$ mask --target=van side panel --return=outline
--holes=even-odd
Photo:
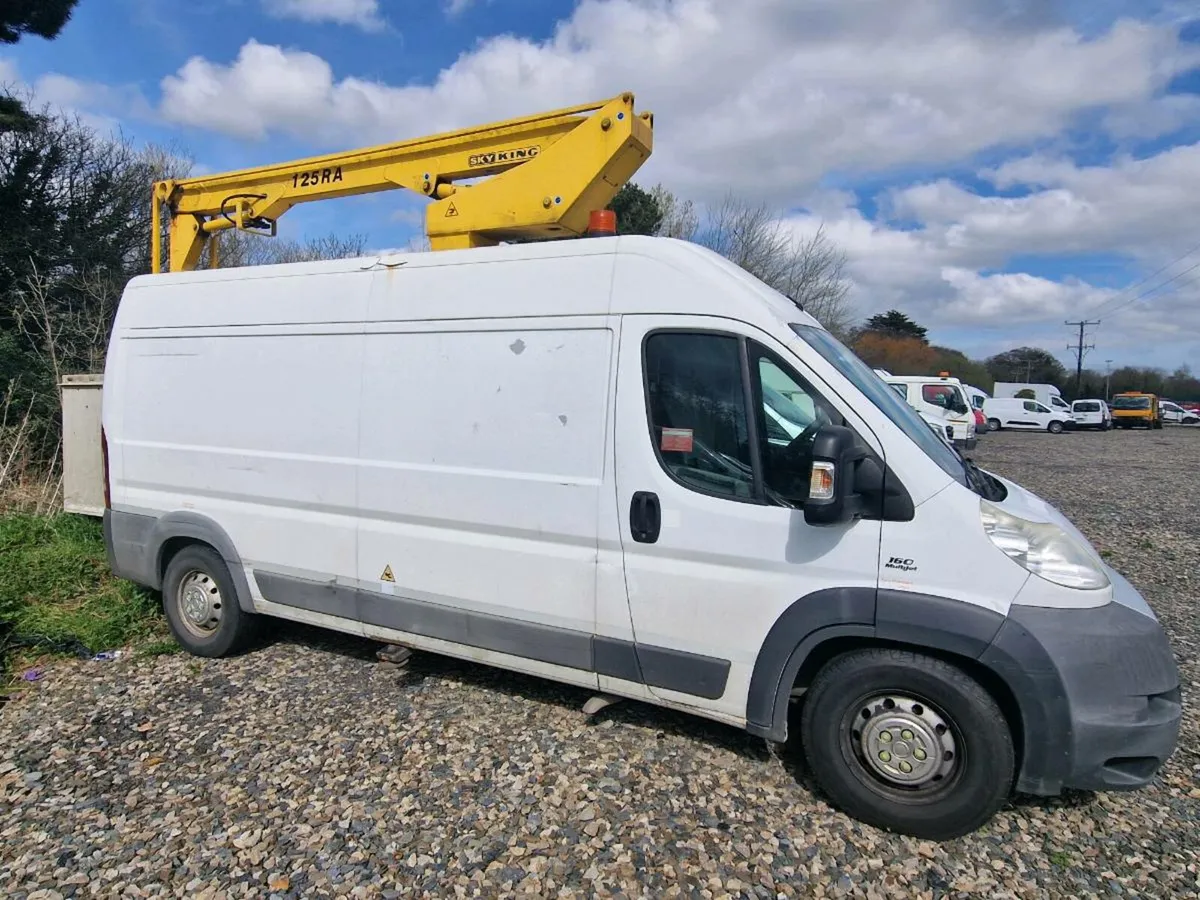
[[[119,412],[108,440],[120,474],[114,477],[114,509],[156,517],[180,510],[220,526],[247,567],[267,566],[281,571],[304,569],[352,579],[356,564],[355,483],[363,337],[361,318],[365,311],[369,276],[350,274],[272,279],[222,285],[219,292],[188,284],[141,288],[128,294],[130,307],[118,330],[121,382]]]
[[[461,319],[454,297],[468,288],[477,293],[466,305],[489,306],[488,291],[495,290],[506,313],[527,311],[516,292],[542,297],[546,291],[531,289],[533,267],[517,263],[458,267],[433,279],[425,272],[398,272],[375,293],[364,347],[363,412],[360,429],[358,580],[365,595],[359,611],[365,622],[591,671],[591,635],[595,632],[599,504],[605,465],[605,441],[614,340],[605,315],[556,317],[546,315]],[[571,290],[597,292],[597,308],[605,305],[610,259],[577,260]],[[446,627],[436,608],[449,606],[465,612],[463,631]],[[427,319],[438,304],[454,318]]]

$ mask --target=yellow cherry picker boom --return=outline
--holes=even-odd
[[[166,215],[169,272],[196,269],[207,244],[209,265],[220,264],[216,238],[223,230],[236,229],[274,236],[279,217],[297,204],[397,189],[407,189],[431,199],[426,211],[427,232],[432,250],[491,246],[503,241],[560,238],[586,234],[593,211],[602,210],[652,153],[653,114],[635,113],[633,93],[627,92],[607,100],[396,143],[190,179],[160,181],[153,186],[151,254],[152,272],[162,272],[162,217]]]

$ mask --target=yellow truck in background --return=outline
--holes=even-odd
[[[1159,398],[1155,394],[1131,391],[1119,393],[1114,395],[1110,406],[1114,425],[1121,428],[1142,427],[1158,429],[1163,428],[1159,405]]]

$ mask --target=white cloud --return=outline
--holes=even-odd
[[[379,10],[379,0],[262,0],[264,9],[268,14],[278,18],[291,18],[313,23],[327,22],[358,27],[366,31],[378,31],[386,27]]]
[[[455,18],[463,14],[467,9],[473,5],[474,0],[443,0],[443,9],[447,17],[451,18]]]
[[[1016,158],[981,174],[1001,190],[1026,189],[1024,196],[981,196],[945,180],[891,192],[888,205],[901,217],[922,221],[938,241],[963,250],[985,252],[984,264],[1012,253],[1034,252],[1039,254],[1112,252],[1132,254],[1149,262],[1162,261],[1193,246],[1200,232],[1200,206],[1193,201],[1200,193],[1200,143],[1171,147],[1145,159],[1122,156],[1105,165],[1081,166],[1067,159],[1038,156]]]
[[[739,191],[789,204],[832,171],[852,173],[958,161],[988,147],[1017,146],[1057,134],[1083,111],[1112,108],[1128,116],[1152,102],[1173,75],[1200,59],[1200,52],[1179,43],[1174,25],[1120,21],[1094,38],[1034,19],[1005,19],[991,0],[861,0],[842,3],[790,0],[583,0],[545,42],[501,34],[483,41],[425,84],[394,86],[349,75],[337,77],[325,61],[311,54],[248,42],[232,63],[195,58],[164,82],[163,114],[183,123],[244,136],[280,132],[340,146],[349,128],[366,141],[413,136],[595,99],[632,89],[658,116],[658,144],[647,172],[700,199],[709,199],[736,185]]]
[[[54,73],[44,74],[30,83],[23,79],[15,62],[6,58],[0,58],[0,85],[29,101],[33,108],[45,106],[76,115],[87,125],[100,131],[114,131],[122,119],[148,118],[154,115],[153,107],[135,85],[113,85],[77,79]]]
[[[853,301],[863,317],[897,306],[931,329],[931,336],[982,356],[1019,344],[1038,345],[1062,355],[1069,337],[1063,320],[1102,319],[1094,337],[1104,358],[1172,367],[1195,357],[1200,339],[1200,269],[1186,271],[1200,261],[1200,251],[1174,262],[1200,243],[1200,213],[1189,200],[1200,190],[1200,144],[1169,149],[1143,160],[1122,159],[1109,166],[1082,167],[1058,158],[1028,157],[1012,161],[987,174],[1003,189],[1035,185],[1039,188],[1022,197],[982,197],[944,179],[890,192],[878,220],[867,219],[850,198],[821,198],[808,213],[790,217],[787,224],[802,237],[820,228],[847,253]],[[1165,270],[1142,285],[1122,289],[1097,285],[1070,271],[1070,262],[1054,261],[1071,252],[1120,254],[1148,277],[1165,265]],[[1017,255],[1044,257],[1051,271],[1066,270],[1054,278],[1024,272],[1000,271]],[[1115,259],[1113,275],[1122,276],[1126,265]],[[898,216],[908,225],[899,228],[888,215]],[[1149,295],[1130,303],[1141,292]]]

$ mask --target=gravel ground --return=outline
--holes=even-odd
[[[989,435],[975,458],[1059,504],[1145,594],[1167,623],[1180,661],[1188,706],[1180,748],[1155,785],[1138,793],[1017,799],[980,832],[940,845],[879,832],[835,812],[818,796],[792,750],[777,754],[737,730],[636,704],[620,704],[587,721],[579,710],[588,695],[581,691],[422,654],[403,672],[374,661],[375,644],[281,625],[273,642],[236,660],[204,661],[180,655],[139,662],[63,662],[0,714],[0,893],[13,898],[72,896],[495,896],[503,894],[665,896],[983,896],[987,897],[1200,896],[1200,794],[1196,712],[1198,572],[1200,429],[1148,433]]]

